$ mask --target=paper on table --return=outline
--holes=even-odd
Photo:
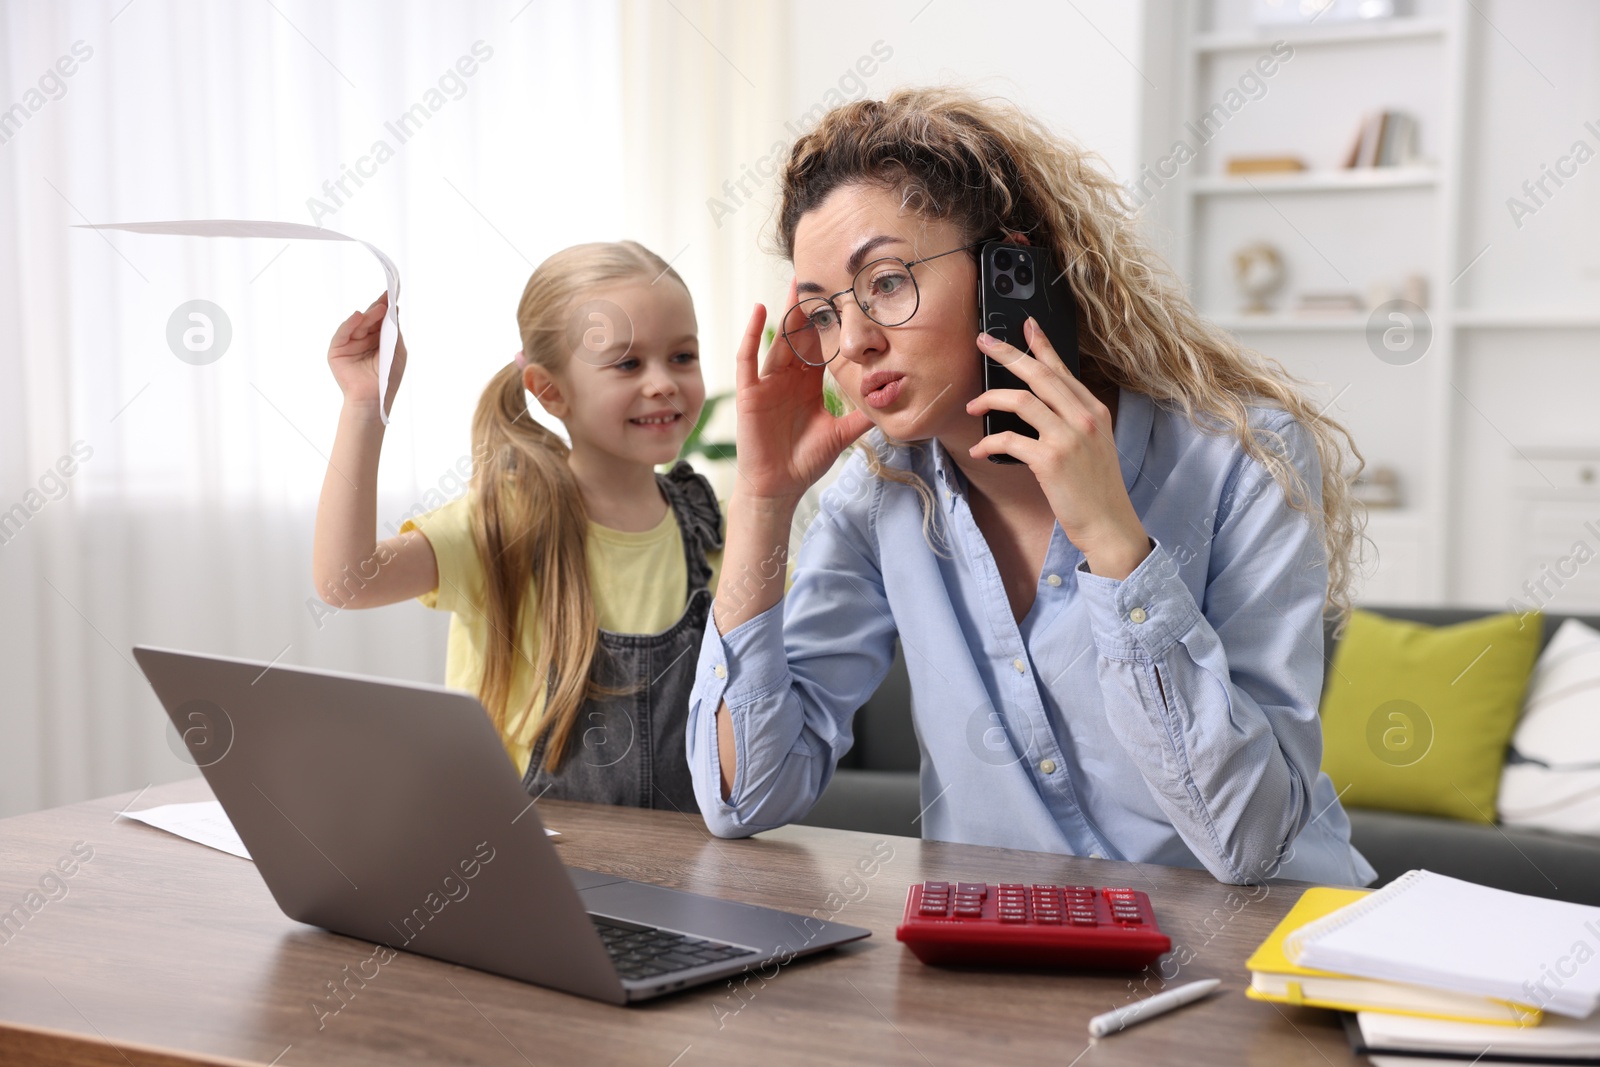
[[[218,801],[170,804],[134,812],[122,812],[126,816],[176,835],[246,859],[251,857]]]
[[[1581,966],[1594,952],[1594,939],[1600,936],[1600,908],[1504,891],[1424,870],[1412,870],[1373,893],[1291,933],[1283,944],[1286,957],[1299,966],[1363,977],[1415,984],[1529,1004],[1557,1014],[1583,1019],[1600,1007],[1600,969]]]
[[[267,221],[235,220],[175,220],[171,221],[88,224],[74,227],[150,234],[211,237],[249,237],[356,242],[367,248],[382,264],[387,279],[388,309],[381,326],[378,371],[381,421],[387,426],[389,420],[388,406],[382,402],[388,399],[389,380],[398,333],[400,278],[395,265],[385,253],[368,242],[310,224]]]
[[[1538,1026],[1516,1028],[1362,1011],[1357,1016],[1363,1039],[1373,1048],[1427,1052],[1481,1054],[1490,1049],[1499,1055],[1517,1052],[1547,1056],[1600,1057],[1600,1014],[1585,1020],[1550,1015]]]
[[[121,814],[186,839],[247,859],[251,857],[220,803],[216,801],[169,804],[134,812],[128,811]],[[557,831],[546,828],[546,834],[551,837],[560,836]]]

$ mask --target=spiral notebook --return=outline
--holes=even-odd
[[[1412,870],[1376,892],[1290,934],[1284,945],[1285,956],[1299,966],[1383,980],[1405,982],[1519,1002],[1573,1018],[1586,1018],[1600,1005],[1600,908],[1534,897],[1486,887],[1424,870]]]

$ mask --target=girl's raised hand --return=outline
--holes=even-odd
[[[334,376],[343,393],[347,405],[370,406],[376,413],[378,401],[378,356],[382,322],[388,307],[386,291],[363,312],[357,311],[345,320],[335,332],[329,346],[328,361]],[[402,334],[397,337],[388,394],[384,399],[385,408],[392,404],[404,371],[406,352]]]
[[[843,450],[872,426],[870,419],[858,410],[836,417],[827,410],[823,398],[823,368],[800,361],[779,329],[770,347],[764,367],[757,366],[767,309],[758,303],[753,311],[736,357],[737,469],[735,492],[765,499],[795,501],[828,470]],[[798,301],[796,282],[792,278],[786,308]]]

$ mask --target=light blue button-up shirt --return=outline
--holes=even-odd
[[[1290,508],[1271,474],[1226,434],[1204,434],[1180,412],[1124,388],[1113,428],[1125,487],[1154,548],[1123,581],[1091,574],[1084,556],[1056,524],[1030,611],[1016,622],[998,568],[967,502],[965,477],[936,441],[914,448],[877,447],[889,466],[916,473],[932,488],[947,546],[941,554],[925,537],[923,503],[913,488],[873,476],[857,454],[827,491],[800,551],[786,600],[723,635],[706,626],[685,742],[698,802],[709,828],[721,837],[744,836],[804,817],[852,744],[852,716],[884,679],[901,640],[911,684],[925,838],[1207,869],[1225,883],[1254,883],[1273,876],[1361,886],[1376,874],[1349,842],[1349,822],[1321,765],[1319,701],[1324,669],[1322,613],[1329,573],[1312,517]],[[1321,467],[1312,436],[1280,407],[1251,407],[1251,427],[1281,433],[1280,449],[1320,501]],[[731,708],[737,772],[728,801],[722,799],[714,714],[723,700]]]

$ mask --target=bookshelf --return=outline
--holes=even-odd
[[[1270,174],[1243,176],[1203,176],[1192,179],[1187,187],[1191,195],[1253,195],[1265,192],[1278,193],[1297,192],[1362,191],[1433,186],[1439,181],[1436,169],[1425,167],[1375,167],[1354,170],[1334,169],[1286,174]]]
[[[1368,512],[1367,535],[1378,549],[1356,591],[1358,602],[1446,603],[1450,600],[1451,540],[1444,534],[1449,522],[1454,405],[1450,399],[1456,324],[1445,293],[1461,253],[1452,220],[1459,212],[1464,54],[1470,29],[1466,2],[1417,0],[1414,13],[1377,22],[1254,28],[1249,0],[1174,1],[1149,11],[1146,60],[1175,71],[1166,93],[1151,93],[1145,109],[1144,156],[1158,160],[1208,112],[1240,86],[1253,89],[1197,149],[1192,160],[1145,205],[1147,216],[1169,241],[1168,253],[1202,312],[1250,346],[1318,385],[1330,413],[1354,433],[1371,469],[1382,464],[1399,469],[1405,506]],[[1335,290],[1365,296],[1375,281],[1395,285],[1412,273],[1426,277],[1431,338],[1426,354],[1407,366],[1390,366],[1369,350],[1369,314],[1300,316],[1291,310],[1299,293]],[[1365,114],[1388,107],[1418,116],[1421,160],[1409,165],[1350,169],[1341,166]],[[1261,239],[1275,245],[1287,264],[1287,279],[1268,314],[1245,314],[1230,269],[1234,249]],[[1296,154],[1309,164],[1306,171],[1237,176],[1224,172],[1229,156]]]
[[[1600,495],[1591,483],[1573,484],[1568,468],[1600,472],[1600,425],[1592,400],[1600,391],[1600,161],[1531,197],[1525,191],[1581,139],[1600,155],[1599,89],[1592,54],[1600,33],[1600,6],[1580,0],[1400,0],[1401,15],[1383,21],[1256,29],[1252,0],[1148,0],[1141,68],[1147,72],[1137,182],[1168,161],[1142,202],[1146,226],[1210,319],[1306,381],[1355,437],[1369,464],[1399,470],[1405,507],[1369,511],[1367,532],[1378,551],[1357,601],[1502,606],[1582,539],[1600,551]],[[1346,291],[1368,299],[1372,282],[1393,284],[1410,273],[1425,276],[1430,345],[1411,362],[1379,359],[1367,312],[1302,317],[1291,310],[1302,293]],[[1342,166],[1363,115],[1387,108],[1416,116],[1421,159],[1405,166],[1346,170]],[[1267,313],[1245,313],[1232,274],[1232,253],[1259,240],[1277,247],[1289,274]],[[1545,607],[1586,613],[1600,610],[1600,571],[1591,568]],[[1305,159],[1307,171],[1240,176],[1226,174],[1228,157],[1287,155]],[[1206,134],[1179,168],[1171,165],[1177,140],[1195,141],[1197,128]],[[1510,196],[1526,202],[1511,213]]]
[[[1411,16],[1367,23],[1343,24],[1302,29],[1285,26],[1275,32],[1253,28],[1199,33],[1192,38],[1192,49],[1198,54],[1213,54],[1244,51],[1259,47],[1262,43],[1283,40],[1295,47],[1325,47],[1407,39],[1440,38],[1449,32],[1449,21],[1445,18]]]

